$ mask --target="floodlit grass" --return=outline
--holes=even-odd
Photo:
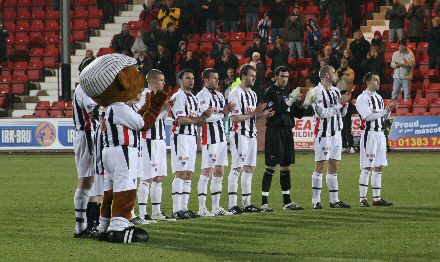
[[[359,155],[344,155],[339,176],[341,200],[355,207],[350,210],[329,210],[328,205],[328,194],[324,186],[323,195],[324,210],[311,210],[311,177],[314,158],[312,154],[299,152],[292,176],[292,193],[294,201],[305,207],[304,211],[282,211],[278,171],[274,177],[269,201],[276,212],[271,213],[209,218],[155,224],[143,227],[150,233],[150,242],[140,245],[127,245],[77,239],[73,238],[74,221],[73,198],[77,178],[73,155],[0,155],[0,261],[27,261],[31,260],[52,261],[56,260],[99,261],[294,261],[419,261],[440,260],[439,154],[395,153],[389,154],[389,167],[384,171],[382,196],[396,205],[387,208],[373,207],[365,210],[358,207]],[[261,202],[261,179],[264,169],[264,158],[259,154],[257,171],[253,180],[253,203],[258,207]],[[164,185],[163,209],[169,214],[171,209],[171,175]],[[197,183],[200,170],[193,180],[190,207],[194,210],[198,210],[197,193]],[[227,207],[227,179],[223,181],[222,206]],[[210,196],[207,201],[210,207]],[[369,195],[372,202],[370,188]]]

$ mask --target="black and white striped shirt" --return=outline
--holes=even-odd
[[[316,95],[316,99],[313,104],[314,114],[314,137],[329,137],[334,136],[343,129],[343,123],[342,118],[347,112],[348,105],[342,105],[339,103],[339,99],[341,96],[340,91],[336,87],[332,86],[330,90],[326,90],[322,83],[320,83],[311,91]]]
[[[143,118],[128,105],[124,103],[120,102],[116,102],[106,108],[105,117],[106,126],[104,134],[104,143],[106,147],[127,146],[138,147],[139,143],[139,131],[143,128],[144,124]]]
[[[390,113],[386,111],[384,106],[384,102],[381,96],[377,92],[373,92],[366,90],[356,99],[356,108],[359,114],[361,120],[361,124],[360,128],[366,132],[371,131],[382,132],[384,129],[384,120],[389,117]]]
[[[225,117],[223,111],[223,109],[226,103],[223,95],[219,92],[214,89],[209,89],[205,87],[196,95],[199,102],[201,112],[205,111],[209,108],[212,108],[213,112],[209,118],[208,117],[202,127],[202,144],[214,144],[226,141],[226,138],[223,121]]]
[[[142,131],[141,134],[142,138],[146,139],[157,140],[165,140],[166,136],[165,121],[168,114],[168,110],[163,110],[159,115],[156,120],[155,124],[147,131]],[[145,95],[152,92],[153,91],[147,88],[143,92],[141,98],[139,102],[133,105],[133,109],[137,112],[145,103]]]
[[[92,131],[92,121],[89,115],[93,110],[95,108],[96,104],[92,99],[85,94],[81,86],[82,85],[78,85],[74,93],[73,101],[74,109],[73,119],[75,128],[75,130],[80,131]]]
[[[175,93],[171,99],[174,103],[172,109],[173,122],[172,133],[177,134],[193,135],[197,135],[197,128],[195,124],[183,125],[179,125],[178,117],[185,117],[192,118],[200,116],[199,102],[195,96],[191,93],[186,93],[181,89],[176,93]]]
[[[236,104],[235,108],[231,114],[231,116],[238,115],[244,115],[252,112],[256,110],[257,102],[257,96],[255,92],[250,89],[246,92],[241,86],[239,86],[231,92],[228,97],[229,102]],[[251,138],[256,137],[257,135],[256,116],[248,119],[244,121],[238,123],[234,123],[231,128],[231,132],[232,131]]]

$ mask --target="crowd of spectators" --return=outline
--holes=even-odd
[[[129,32],[127,24],[123,24],[121,33],[114,36],[111,46],[117,51],[137,58],[140,70],[145,73],[153,67],[164,72],[167,85],[172,88],[177,85],[175,77],[178,71],[188,68],[196,72],[196,80],[195,93],[202,88],[199,74],[203,68],[205,58],[212,60],[211,66],[218,70],[222,92],[227,92],[229,86],[236,82],[235,73],[244,60],[254,66],[257,70],[256,92],[260,97],[271,79],[271,71],[280,66],[289,66],[289,62],[311,57],[311,69],[306,77],[314,84],[319,83],[318,69],[324,65],[332,65],[341,77],[337,85],[350,91],[354,85],[361,85],[364,73],[375,70],[384,79],[387,66],[394,69],[394,96],[401,87],[405,90],[409,89],[406,82],[414,67],[402,60],[410,55],[412,50],[400,48],[392,57],[392,61],[385,60],[386,42],[396,42],[403,46],[408,42],[419,44],[425,41],[429,43],[429,68],[440,68],[440,31],[439,4],[434,5],[434,1],[413,0],[408,9],[398,0],[390,0],[385,16],[389,23],[389,37],[385,38],[379,31],[374,32],[374,37],[370,42],[365,39],[361,30],[361,7],[363,0],[327,0],[305,1],[261,0],[166,0],[159,6],[155,0],[147,0],[139,17],[143,27],[134,38]],[[215,34],[215,42],[208,53],[189,48],[189,34],[200,34],[209,33]],[[226,35],[234,32],[255,32],[253,42],[246,44],[245,52],[236,55]],[[313,4],[319,7],[319,12],[303,14],[307,4]],[[323,25],[329,27],[332,37],[325,37]],[[266,63],[269,58],[272,64]],[[327,19],[329,24],[323,24]]]

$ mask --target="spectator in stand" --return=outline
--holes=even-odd
[[[216,58],[215,61],[214,68],[218,71],[219,75],[219,80],[224,80],[227,76],[227,69],[230,68],[234,68],[236,71],[239,65],[237,55],[233,54],[230,46],[227,46],[223,48],[223,52],[221,57]]]
[[[353,56],[351,51],[349,47],[347,47],[343,52],[343,57],[341,57],[347,59],[349,63],[349,67],[354,70],[353,67]],[[355,73],[356,75],[356,70]]]
[[[440,75],[440,17],[434,17],[432,20],[432,28],[429,37],[428,41],[429,41],[428,51],[429,59],[429,68],[433,69],[437,68]]]
[[[237,24],[240,17],[240,1],[234,0],[223,0],[223,32],[238,32],[238,24]]]
[[[390,20],[389,25],[389,31],[390,35],[389,40],[391,42],[397,42],[402,40],[405,38],[404,35],[405,20],[407,12],[407,11],[404,5],[400,3],[400,0],[393,0],[392,6],[388,7],[388,8],[386,12],[385,17],[386,20]]]
[[[269,37],[271,30],[271,20],[268,14],[266,12],[263,16],[263,17],[259,22],[257,26],[257,27],[259,34],[262,38],[265,44],[269,44]]]
[[[317,86],[321,80],[320,81],[319,72],[322,66],[328,65],[328,59],[322,56],[319,56],[318,59],[319,61],[316,67],[313,68],[310,78],[310,82],[315,86]]]
[[[223,34],[219,34],[217,43],[214,46],[211,50],[210,55],[212,59],[216,59],[222,56],[223,52],[224,47],[225,49],[226,41],[225,37]]]
[[[244,6],[245,10],[246,30],[248,32],[255,32],[257,26],[259,9],[261,5],[261,4],[260,0],[245,0]]]
[[[275,43],[273,47],[269,52],[268,50],[268,57],[272,58],[272,63],[271,68],[273,72],[278,66],[288,66],[288,62],[289,54],[290,52],[288,47],[280,36],[278,36]]]
[[[355,75],[354,71],[349,67],[348,59],[341,59],[341,67],[337,71],[338,78],[337,83],[337,87],[341,93],[341,95],[348,93],[349,95],[352,92]],[[348,152],[351,154],[356,153],[353,145],[353,137],[351,132],[352,128],[351,129],[352,123],[351,116],[354,111],[354,107],[349,99],[348,103],[347,114],[343,118],[343,128],[341,133],[342,141],[342,148],[343,146],[342,152]]]
[[[347,45],[347,41],[341,37],[341,35],[339,31],[335,31],[334,30],[332,39],[330,41],[329,45],[332,47],[334,55],[337,57],[338,61],[340,61],[343,55],[343,51],[346,49]]]
[[[410,42],[414,42],[417,44],[425,40],[425,35],[424,33],[425,25],[424,21],[425,17],[425,8],[423,5],[423,0],[414,0],[414,2],[410,5],[406,18],[411,21],[410,22],[408,26],[408,38]]]
[[[338,29],[341,33],[342,37],[345,38],[345,27],[344,23],[345,7],[345,0],[328,0],[327,3],[327,7],[330,19],[330,29],[333,31],[337,30],[337,26],[338,27],[340,28]]]
[[[99,9],[103,10],[104,21],[102,22],[106,23],[110,23],[113,22],[113,5],[114,5],[112,0],[100,0],[102,1],[97,1],[98,7]]]
[[[206,0],[191,0],[190,3],[191,3],[189,8],[192,10],[191,15],[191,17],[193,21],[193,26],[191,34],[192,33],[202,34],[205,32],[206,26],[206,22],[205,11],[203,7],[204,3],[205,4]]]
[[[233,68],[228,68],[227,71],[227,77],[224,79],[220,81],[220,85],[221,91],[225,96],[226,101],[227,100],[226,91],[231,85],[235,80],[235,69]]]
[[[304,34],[306,23],[305,17],[300,13],[299,8],[299,4],[295,3],[294,7],[292,12],[287,19],[286,23],[287,33],[287,39],[290,52],[289,56],[291,57],[304,58]],[[296,54],[297,51],[297,56]]]
[[[149,32],[152,31],[151,24],[152,21],[157,19],[159,11],[155,4],[156,0],[149,0],[143,5],[143,9],[141,12],[139,16],[139,20],[143,22],[144,31],[145,30]]]
[[[9,32],[7,28],[5,26],[1,17],[0,18],[0,70],[1,72],[2,64],[8,61],[7,42],[7,37],[9,36]]]
[[[333,51],[332,47],[328,45],[324,47],[324,55],[323,57],[327,60],[327,64],[333,67],[334,68],[339,68],[340,64],[338,57]]]
[[[133,45],[134,41],[134,37],[129,33],[128,28],[128,24],[123,22],[122,26],[122,30],[120,34],[116,34],[113,38],[111,43],[111,47],[118,53],[120,53],[128,56],[132,56],[131,48]]]
[[[162,41],[159,41],[158,46],[158,55],[153,63],[154,70],[155,69],[157,69],[161,71],[164,75],[166,84],[168,85],[175,86],[176,84],[175,82],[174,69],[171,56],[169,52],[166,47],[166,43]]]
[[[318,57],[318,56],[321,51],[323,47],[322,36],[322,32],[318,24],[317,25],[317,21],[312,18],[310,18],[308,22],[307,29],[307,45],[309,52],[310,55],[312,59],[313,65],[317,66],[319,64]]]
[[[166,42],[167,48],[171,55],[172,54],[176,54],[177,50],[178,52],[178,47],[179,43],[182,39],[182,36],[179,29],[176,29],[173,23],[170,22],[168,25],[167,30],[164,31],[164,41]]]
[[[382,38],[380,31],[375,31],[374,33],[374,37],[371,41],[371,46],[373,46],[377,47],[378,55],[380,56],[384,56],[385,48],[385,43]],[[374,72],[372,71],[366,71],[369,72]],[[381,77],[380,79],[382,79]]]
[[[282,0],[274,0],[270,8],[269,15],[271,19],[271,40],[273,45],[276,42],[278,37],[280,37],[284,40],[285,34],[285,24],[287,13],[287,7],[283,2]]]
[[[203,4],[202,7],[204,11],[205,9],[206,25],[206,29],[207,33],[214,33],[214,35],[217,31],[218,8],[219,7],[218,0],[205,0],[204,6]]]
[[[136,39],[135,40],[131,48],[131,52],[133,53],[133,57],[136,58],[138,58],[140,52],[143,51],[143,52],[147,51],[147,46],[144,42],[143,39],[143,35],[142,30],[138,30]]]
[[[199,93],[197,92],[201,90],[202,81],[201,83],[200,72],[200,61],[199,57],[195,56],[191,50],[187,50],[186,53],[185,57],[182,57],[180,61],[180,69],[182,70],[187,69],[191,69],[194,73],[194,78],[195,82],[194,87],[192,92],[195,93]]]
[[[431,28],[432,26],[432,22],[431,24],[432,18],[432,12],[434,8],[434,4],[435,0],[424,0],[425,14],[425,15],[427,19],[427,24],[428,22],[427,28]]]
[[[326,17],[327,9],[327,0],[318,0],[319,2],[318,7],[319,5],[320,17],[321,22]]]
[[[147,52],[144,51],[140,51],[137,58],[137,66],[138,70],[146,76],[148,72],[152,69],[153,69],[153,61],[152,57],[145,53]]]
[[[174,5],[174,1],[172,0],[167,0],[164,2],[166,2],[161,8],[157,17],[161,24],[161,28],[162,30],[166,30],[167,29],[170,22],[174,24],[177,29],[179,26],[179,22],[181,14],[181,10],[179,7],[175,7]]]
[[[377,73],[380,78],[380,79],[384,79],[385,69],[385,64],[384,57],[379,55],[379,52],[377,47],[375,46],[371,46],[370,51],[367,55],[362,64],[362,69],[361,74],[364,75],[368,72],[373,72]]]
[[[351,32],[355,32],[360,29],[361,19],[361,0],[348,0],[345,2],[346,6],[346,14],[348,19],[351,20]]]
[[[175,54],[173,63],[176,68],[176,72],[180,72],[182,70],[180,66],[182,60],[186,60],[187,46],[186,42],[184,41],[180,41],[179,44],[179,48],[176,54]]]
[[[251,57],[251,59],[254,52],[258,52],[261,58],[261,62],[265,65],[266,65],[266,61],[267,47],[265,43],[263,41],[261,37],[257,34],[255,34],[253,39],[254,41],[253,45],[247,48],[246,53],[246,57]]]
[[[264,64],[262,63],[260,55],[257,51],[252,54],[252,59],[249,63],[249,65],[253,66],[256,70],[256,80],[253,88],[252,89],[256,92],[258,101],[261,101],[263,95],[265,91],[265,80],[266,68]]]
[[[151,27],[152,31],[150,32],[145,31],[143,34],[143,38],[144,44],[148,45],[147,46],[147,50],[149,51],[156,52],[158,49],[157,45],[159,41],[163,41],[164,37],[164,35],[162,31],[161,31],[159,27],[159,23],[156,19],[151,22]]]
[[[178,28],[182,31],[183,34],[190,34],[194,33],[194,29],[192,25],[193,16],[192,13],[192,0],[176,0],[174,4],[174,6],[180,9],[180,13],[179,24]]]
[[[415,59],[414,55],[410,49],[406,47],[406,43],[404,40],[399,42],[399,50],[394,52],[392,56],[391,66],[394,70],[393,77],[393,85],[392,96],[391,98],[395,100],[399,97],[400,91],[403,87],[404,97],[405,99],[409,99],[410,97],[411,82],[413,77],[413,69],[415,65]]]
[[[86,51],[86,57],[83,59],[78,67],[78,70],[80,74],[84,68],[92,62],[95,58],[93,54],[93,50],[89,49],[87,50]]]
[[[350,47],[351,52],[352,50],[353,58],[353,66],[352,68],[355,72],[355,83],[357,84],[361,84],[363,79],[363,74],[359,73],[362,71],[362,62],[365,58],[370,50],[370,44],[364,37],[362,31],[358,30],[354,35],[355,39],[351,42]]]

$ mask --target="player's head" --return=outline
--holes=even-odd
[[[241,85],[246,88],[250,88],[253,86],[254,86],[256,78],[256,71],[254,67],[248,64],[244,64],[240,69],[239,73],[241,81]]]
[[[379,90],[380,84],[380,79],[378,74],[374,72],[370,72],[366,73],[363,80],[366,85],[368,90],[371,91],[375,91]]]
[[[279,66],[275,69],[274,74],[275,72],[275,77],[276,85],[283,88],[287,86],[288,81],[289,77],[289,71],[287,67],[285,66]]]
[[[218,73],[216,69],[212,68],[206,68],[202,73],[202,75],[204,86],[210,89],[215,89],[218,87],[219,79]]]
[[[322,67],[321,68],[319,72],[319,76],[321,80],[321,82],[325,83],[326,82],[332,84],[336,84],[338,77],[336,73],[335,74],[335,70],[332,66],[326,65]]]
[[[149,88],[156,90],[162,90],[165,84],[164,74],[160,71],[156,69],[152,69],[147,73],[146,77],[148,84]]]
[[[180,86],[184,91],[191,90],[193,89],[194,85],[194,72],[190,69],[185,69],[181,71],[180,71],[178,75]]]

